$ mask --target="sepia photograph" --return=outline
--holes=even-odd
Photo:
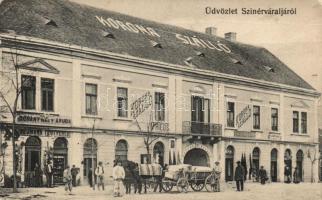
[[[322,0],[162,0],[0,0],[0,200],[115,200],[119,199],[132,200],[246,200],[322,200]]]

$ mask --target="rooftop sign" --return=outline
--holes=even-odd
[[[150,27],[146,27],[138,24],[134,24],[129,22],[117,20],[110,17],[106,18],[104,18],[100,16],[95,16],[99,23],[106,27],[131,32],[133,33],[146,35],[159,38],[162,36],[156,30]],[[210,42],[212,41],[202,39],[194,36],[193,37],[182,35],[183,34],[174,33],[176,39],[182,43],[185,44],[201,48],[206,48],[219,51],[222,51],[226,53],[231,53],[231,50],[224,44],[219,41],[215,42]]]

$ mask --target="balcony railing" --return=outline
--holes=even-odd
[[[222,134],[222,125],[220,124],[208,123],[200,122],[184,121],[183,124],[183,133],[186,134],[200,135],[211,136],[221,136]]]

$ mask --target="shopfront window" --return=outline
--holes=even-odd
[[[127,160],[128,148],[127,142],[124,140],[119,140],[116,145],[115,152],[115,160],[118,160],[122,162]]]

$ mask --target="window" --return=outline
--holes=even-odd
[[[256,129],[260,129],[260,107],[258,106],[253,106],[253,128]]]
[[[22,109],[35,109],[35,105],[36,87],[36,78],[33,76],[29,76],[23,75],[21,76],[21,80],[22,94],[21,92],[22,100]]]
[[[97,115],[97,85],[95,84],[86,84],[85,88],[86,98],[86,114],[93,115]]]
[[[155,93],[155,120],[158,121],[164,121],[165,119],[165,95],[164,93],[156,92]]]
[[[301,133],[307,133],[307,113],[305,112],[301,112]]]
[[[293,131],[294,133],[298,133],[299,131],[299,112],[297,111],[293,111]]]
[[[127,160],[128,150],[128,146],[126,141],[124,140],[119,140],[116,145],[115,150],[115,160],[119,161],[124,162]]]
[[[42,110],[45,111],[53,111],[54,109],[54,80],[52,79],[42,78],[41,81],[41,90],[42,106]]]
[[[127,88],[117,88],[117,101],[118,117],[128,117],[128,92]]]
[[[235,103],[233,102],[227,102],[227,126],[230,127],[234,127],[234,126],[235,118],[234,120],[235,112]]]
[[[278,131],[278,109],[276,108],[271,108],[271,130],[276,131]]]

